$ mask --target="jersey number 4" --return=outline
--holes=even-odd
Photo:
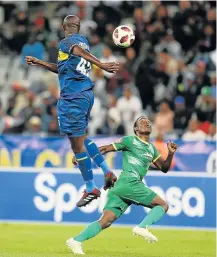
[[[76,70],[83,74],[84,75],[89,76],[90,71],[91,67],[91,64],[87,61],[84,59],[82,57],[76,68]]]

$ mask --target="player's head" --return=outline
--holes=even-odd
[[[139,117],[135,122],[134,125],[134,133],[137,135],[150,135],[152,131],[152,128],[150,120],[146,117],[144,116]]]
[[[64,18],[62,27],[65,33],[65,35],[68,35],[78,33],[80,29],[80,20],[77,16],[73,15],[69,15]]]

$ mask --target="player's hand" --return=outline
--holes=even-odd
[[[177,144],[172,142],[168,142],[167,145],[169,152],[170,153],[175,153],[176,149],[177,151],[178,145]]]
[[[119,63],[111,62],[109,63],[102,63],[100,68],[110,73],[114,73],[118,71],[120,67],[120,64]]]
[[[32,56],[26,56],[25,60],[28,65],[30,65],[34,66],[38,65],[39,61],[40,60]]]
[[[99,147],[99,149],[102,155],[104,155],[106,152],[106,148],[104,146],[100,146],[102,147]]]
[[[78,165],[78,161],[77,161],[75,156],[73,156],[72,161],[72,162],[75,166]]]

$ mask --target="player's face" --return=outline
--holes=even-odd
[[[152,128],[150,120],[146,118],[141,118],[141,119],[137,121],[137,125],[138,131],[140,134],[144,134],[148,135],[152,132]]]

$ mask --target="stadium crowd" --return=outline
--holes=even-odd
[[[81,18],[81,33],[87,37],[91,45],[91,52],[102,61],[119,61],[121,65],[119,71],[114,75],[92,67],[91,77],[95,83],[95,102],[91,115],[88,132],[90,136],[98,134],[105,135],[131,135],[134,120],[141,114],[147,115],[153,121],[153,135],[159,142],[163,138],[176,138],[181,137],[185,140],[215,140],[216,130],[216,67],[212,56],[216,49],[216,1],[148,1],[144,2],[138,1],[114,1],[97,2],[93,1],[33,2],[0,2],[1,17],[0,32],[0,45],[1,49],[0,64],[1,81],[0,86],[1,93],[0,118],[0,133],[22,133],[26,135],[59,135],[56,111],[56,103],[58,99],[59,93],[57,76],[39,68],[29,67],[25,64],[25,55],[31,55],[55,63],[58,55],[58,42],[64,37],[61,27],[62,18],[69,14],[75,14]],[[113,30],[120,24],[131,24],[135,31],[136,39],[133,45],[126,49],[121,49],[115,46],[112,39]]]

